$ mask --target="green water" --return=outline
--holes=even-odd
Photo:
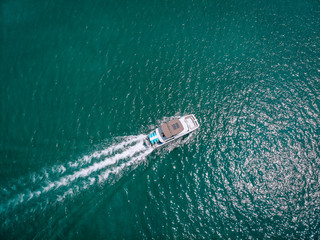
[[[315,0],[247,1],[61,1],[3,0],[0,4],[0,187],[0,239],[229,239],[320,239],[320,231],[320,2]],[[145,134],[173,116],[181,116],[194,113],[201,126],[197,132],[174,144],[153,152],[141,143]]]

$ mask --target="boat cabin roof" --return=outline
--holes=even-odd
[[[161,125],[161,128],[166,138],[169,138],[183,131],[184,129],[183,125],[182,124],[179,119],[175,119],[173,120],[168,122]]]

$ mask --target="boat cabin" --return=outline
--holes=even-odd
[[[162,133],[162,137],[170,138],[171,137],[178,134],[184,130],[184,128],[182,124],[179,119],[175,119],[171,121],[170,121],[167,123],[162,124],[161,127]]]

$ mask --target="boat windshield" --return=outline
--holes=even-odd
[[[161,138],[165,141],[168,139],[165,134],[162,128],[162,124],[161,127],[158,128],[159,134]]]
[[[172,137],[172,134],[169,129],[167,123],[164,123],[164,125],[163,123],[159,129],[161,129],[161,136],[166,137],[164,138],[168,138]]]

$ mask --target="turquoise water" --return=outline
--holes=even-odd
[[[146,1],[59,1],[5,0],[0,3],[1,8],[0,67],[0,239],[7,239],[274,239],[320,239],[320,234],[320,14],[320,2],[315,0],[299,1]],[[153,152],[142,144],[143,136],[163,121],[190,113],[196,114],[201,126],[197,132],[167,147]]]

